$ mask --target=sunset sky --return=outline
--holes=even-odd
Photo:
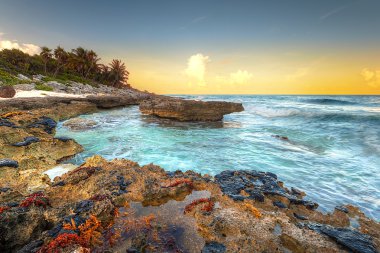
[[[259,0],[198,0],[187,1],[179,0],[103,1],[1,0],[0,5],[0,48],[17,47],[28,53],[38,52],[38,46],[55,47],[60,44],[67,50],[80,46],[96,51],[105,63],[116,57],[123,60],[131,73],[129,82],[136,88],[164,94],[380,94],[380,0],[374,0]]]

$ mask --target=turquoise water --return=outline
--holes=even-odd
[[[336,97],[306,96],[185,96],[194,99],[242,102],[245,108],[244,112],[226,115],[223,123],[182,123],[141,115],[137,106],[101,112],[80,117],[96,120],[100,126],[94,129],[80,132],[71,131],[59,124],[57,136],[67,136],[75,138],[86,150],[70,161],[79,164],[87,157],[97,153],[108,159],[125,158],[137,161],[141,164],[155,163],[168,170],[194,170],[201,173],[214,175],[226,169],[252,169],[276,173],[286,186],[293,186],[305,191],[310,199],[319,203],[321,211],[331,211],[336,205],[352,203],[358,206],[371,217],[380,221],[380,96],[340,96]],[[290,140],[280,140],[272,135],[286,136]]]

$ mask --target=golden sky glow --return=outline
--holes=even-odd
[[[376,68],[376,62],[370,64],[366,59],[360,60],[360,56],[354,61],[347,61],[344,55],[332,57],[328,56],[307,55],[306,53],[289,52],[282,55],[254,55],[222,57],[199,53],[194,54],[183,60],[176,59],[172,61],[161,61],[157,59],[144,58],[144,60],[136,61],[130,60],[128,65],[131,71],[131,84],[139,89],[146,90],[162,94],[297,94],[380,94],[380,67]]]

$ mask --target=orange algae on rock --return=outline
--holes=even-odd
[[[99,230],[102,228],[101,223],[94,215],[90,215],[89,219],[87,219],[85,223],[79,226],[80,235],[81,241],[82,239],[86,246],[93,246],[101,243],[100,238],[101,238],[101,234]]]
[[[253,214],[256,218],[260,218],[262,215],[258,209],[251,204],[249,203],[245,203],[243,204],[246,209],[253,213]]]
[[[202,211],[207,212],[211,212],[213,209],[215,204],[214,203],[210,198],[202,198],[193,201],[185,207],[184,213],[188,213],[192,211],[195,207],[196,206],[202,203],[203,203],[207,204],[205,205],[201,208]]]
[[[61,252],[61,249],[68,247],[68,246],[77,245],[84,247],[85,247],[86,243],[76,234],[75,234],[64,233],[59,235],[53,240],[48,244],[42,247],[38,252],[39,253],[52,253]]]
[[[0,118],[8,118],[19,115],[25,114],[27,112],[19,111],[15,111],[13,112],[9,112],[1,115]]]

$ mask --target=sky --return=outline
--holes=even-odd
[[[61,1],[49,0],[1,0],[0,5],[0,48],[18,48],[30,54],[38,53],[40,46],[55,47],[59,45],[68,50],[81,46],[96,51],[105,64],[116,58],[125,62],[130,73],[130,82],[133,87],[162,94],[380,94],[380,0],[214,0],[126,0],[122,1],[70,0]]]

